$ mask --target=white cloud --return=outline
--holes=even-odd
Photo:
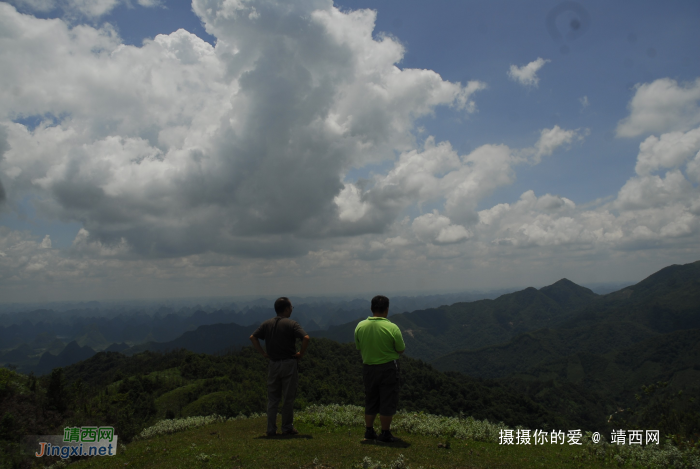
[[[661,139],[651,135],[640,144],[640,151],[635,169],[637,175],[646,175],[661,168],[675,168],[680,166],[686,162],[700,151],[700,127],[686,132],[672,132],[661,135]]]
[[[52,243],[49,235],[45,235],[45,236],[40,245],[41,248],[46,249],[51,249],[52,245]]]
[[[346,184],[338,196],[333,199],[339,209],[339,217],[341,221],[355,222],[363,217],[367,212],[369,208],[369,203],[361,201],[361,193],[359,188],[353,184]]]
[[[341,12],[326,1],[255,3],[243,1],[195,0],[192,8],[202,17],[208,31],[217,36],[216,49],[185,30],[159,36],[140,47],[123,45],[113,28],[69,27],[62,20],[42,20],[19,14],[9,5],[1,4],[0,60],[11,72],[0,75],[0,119],[42,115],[51,118],[31,132],[22,125],[7,123],[10,147],[0,169],[16,177],[8,182],[12,196],[31,193],[40,195],[40,209],[54,217],[82,222],[92,242],[120,245],[122,238],[135,253],[148,256],[175,256],[212,251],[257,256],[297,255],[307,251],[313,237],[378,232],[391,223],[399,208],[436,192],[397,167],[377,192],[388,193],[394,177],[406,178],[414,184],[394,202],[368,198],[353,184],[342,184],[343,174],[353,167],[394,158],[395,151],[412,154],[416,118],[432,114],[436,106],[451,106],[458,112],[474,112],[473,94],[486,86],[474,80],[465,86],[445,81],[434,71],[397,68],[405,49],[393,37],[372,38],[376,13],[369,10]],[[441,157],[448,166],[460,160],[454,155]]]
[[[583,110],[584,109],[588,107],[590,105],[589,100],[587,96],[584,96],[578,99],[581,104]]]
[[[617,132],[618,137],[633,137],[652,132],[686,131],[700,124],[700,78],[692,82],[679,85],[677,81],[669,78],[662,78],[650,83],[636,85],[636,92],[629,105],[630,115],[618,123]]]
[[[700,152],[698,152],[693,159],[689,162],[687,166],[686,173],[695,183],[700,183]]]
[[[121,0],[68,0],[67,3],[68,9],[74,11],[79,12],[89,17],[97,17],[102,16],[108,13],[116,7]]]
[[[613,199],[581,207],[563,195],[524,192],[519,200],[482,209],[485,198],[515,181],[517,165],[533,164],[586,138],[588,129],[541,128],[532,147],[516,149],[495,142],[461,155],[449,142],[422,137],[416,122],[443,105],[458,115],[476,112],[475,96],[487,86],[476,80],[463,85],[445,81],[435,71],[399,68],[405,49],[397,39],[374,32],[375,11],[339,11],[329,1],[273,2],[194,0],[193,8],[217,40],[215,48],[184,29],[157,37],[139,47],[124,45],[113,27],[69,26],[65,21],[36,19],[0,2],[0,173],[9,211],[21,200],[31,200],[39,216],[82,223],[70,249],[56,249],[56,241],[6,229],[0,230],[0,279],[6,292],[36,285],[83,285],[116,284],[139,288],[195,279],[222,291],[237,277],[243,289],[280,279],[313,278],[318,289],[332,278],[403,278],[417,271],[434,272],[466,272],[466,264],[491,272],[499,262],[608,259],[636,249],[694,252],[700,238],[700,158],[697,125],[690,126],[697,104],[683,108],[674,96],[690,97],[698,85],[671,86],[655,94],[648,91],[663,80],[638,87],[622,132],[660,132],[641,142],[635,173]],[[512,79],[536,87],[538,70],[548,61],[540,60],[514,70]],[[350,171],[378,163],[367,180],[349,180]],[[29,116],[43,120],[34,130],[15,122]],[[657,119],[640,119],[644,109],[655,109]],[[661,106],[659,96],[670,96],[670,111]]]
[[[425,214],[415,218],[412,224],[413,231],[419,239],[426,242],[438,244],[452,244],[461,242],[471,237],[471,232],[461,225],[454,225],[448,217],[439,214],[436,209],[431,213]]]
[[[509,78],[525,86],[536,87],[538,86],[539,80],[537,73],[545,64],[552,61],[548,59],[546,60],[538,57],[536,60],[531,62],[526,65],[519,67],[515,65],[511,65],[508,74]]]
[[[542,157],[552,155],[554,151],[563,145],[570,144],[575,140],[582,141],[585,136],[589,134],[589,129],[584,129],[583,131],[575,130],[567,130],[561,129],[557,124],[551,129],[542,129],[540,133],[540,137],[536,143],[532,151],[533,155],[533,162],[536,164],[540,162]]]
[[[676,201],[687,200],[688,196],[693,192],[693,186],[678,169],[666,173],[664,177],[653,175],[634,177],[627,181],[625,185],[620,189],[616,203],[619,208],[625,210],[632,210],[644,208],[649,208],[661,206]]]

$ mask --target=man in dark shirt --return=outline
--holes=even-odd
[[[267,435],[272,436],[276,434],[277,426],[276,420],[280,400],[284,396],[284,403],[282,407],[282,434],[298,434],[293,425],[293,405],[297,390],[298,376],[297,360],[301,359],[305,353],[310,340],[309,336],[297,322],[288,318],[292,313],[293,307],[288,297],[280,297],[275,302],[274,306],[277,317],[264,321],[250,337],[253,347],[269,359],[267,386],[268,390],[267,425]],[[296,352],[296,338],[302,338],[301,352]],[[259,339],[265,340],[266,351],[262,349]]]

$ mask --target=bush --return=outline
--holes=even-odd
[[[494,424],[486,420],[477,420],[470,417],[466,418],[438,416],[421,412],[417,413],[413,412],[399,411],[395,416],[392,424],[392,428],[415,434],[435,436],[442,436],[479,441],[498,442],[499,430],[508,428],[502,423]],[[296,420],[319,426],[364,426],[364,408],[359,406],[345,405],[312,405],[296,415]]]

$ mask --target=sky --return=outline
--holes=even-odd
[[[13,0],[0,3],[0,298],[1,302],[164,298],[251,295],[417,294],[548,285],[564,277],[580,284],[637,282],[666,266],[700,259],[700,2],[496,1],[491,2],[274,0]]]

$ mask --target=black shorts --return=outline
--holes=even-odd
[[[378,365],[363,365],[363,379],[365,390],[365,414],[370,415],[375,415],[378,413],[385,416],[393,416],[397,410],[399,394],[399,373],[397,364],[393,361]]]

